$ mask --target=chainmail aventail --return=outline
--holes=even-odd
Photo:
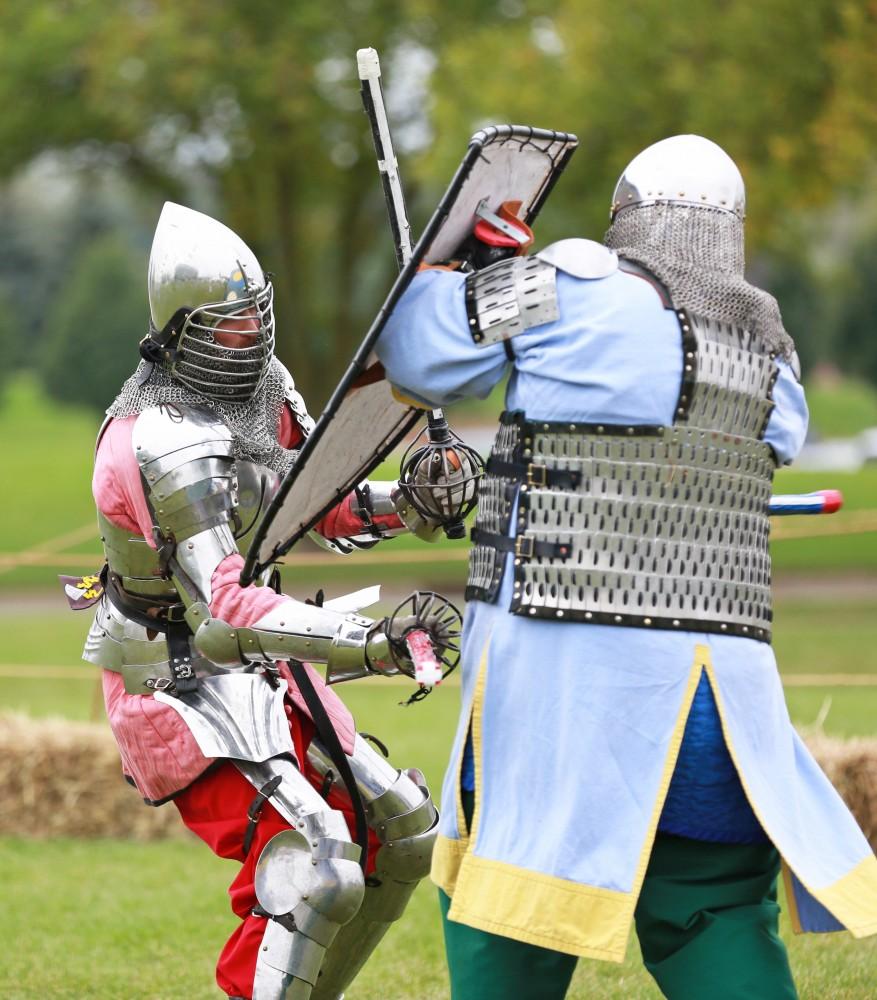
[[[605,235],[604,242],[620,256],[640,263],[662,281],[671,295],[674,305],[710,319],[743,327],[761,337],[768,349],[790,359],[794,353],[794,342],[784,328],[778,304],[772,295],[744,281],[743,221],[731,213],[705,206],[665,203],[632,206],[621,211]]]
[[[231,402],[208,398],[181,384],[159,366],[143,360],[123,385],[118,396],[106,411],[109,416],[120,418],[141,413],[148,408],[165,403],[186,403],[208,407],[217,413],[231,431],[236,456],[268,467],[283,476],[294,462],[299,451],[284,448],[278,443],[277,432],[287,390],[288,373],[275,357],[271,362],[265,381],[252,398],[244,402]]]

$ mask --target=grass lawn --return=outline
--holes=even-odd
[[[0,968],[0,995],[7,1000],[205,1000],[222,996],[213,981],[213,961],[236,923],[227,906],[225,891],[236,869],[235,863],[217,859],[196,841],[135,844],[119,841],[56,841],[41,843],[7,838],[0,840],[0,872],[6,905],[0,908],[0,936],[16,946],[5,951]],[[389,933],[347,996],[349,1000],[441,1000],[449,996],[434,887],[421,883],[403,919]],[[802,1000],[871,1000],[877,978],[877,940],[854,941],[848,934],[794,937],[784,918],[781,931],[788,945]],[[569,996],[573,1000],[660,1000],[661,995],[641,966],[636,938],[632,936],[626,960],[621,966],[581,960]]]
[[[0,838],[0,932],[8,943],[0,963],[0,997],[13,999],[190,1000],[219,996],[211,977],[215,957],[234,924],[225,900],[225,889],[235,865],[217,859],[194,841],[142,844],[113,841],[58,841],[42,843]],[[877,532],[775,541],[772,552],[780,574],[814,573],[824,588],[819,598],[779,599],[776,608],[775,649],[783,673],[827,675],[818,686],[787,686],[787,698],[794,723],[808,727],[820,716],[829,734],[874,736],[877,725],[877,686],[832,684],[831,674],[875,674],[877,623],[873,585],[845,600],[831,594],[845,572],[877,580]],[[7,444],[18,499],[0,526],[0,555],[40,546],[101,562],[94,537],[49,543],[92,522],[89,452],[98,420],[87,412],[49,410],[35,386],[26,380],[12,384],[0,409],[0,433]],[[23,605],[17,612],[0,614],[0,709],[80,719],[103,717],[95,674],[78,660],[90,616]],[[396,764],[421,766],[437,793],[456,722],[459,688],[451,681],[417,706],[398,707],[409,688],[378,679],[344,686],[343,695],[356,715],[359,728],[385,738]],[[433,889],[425,885],[418,890],[404,921],[392,931],[347,997],[351,1000],[429,1000],[448,996]],[[388,543],[382,565],[354,557],[313,566],[287,567],[287,589],[301,598],[324,586],[331,596],[377,580],[395,588],[421,586],[462,588],[466,543],[426,549],[411,538]],[[846,934],[791,939],[790,948],[802,1000],[868,1000],[877,995],[877,941],[854,942]],[[570,997],[577,1000],[658,1000],[659,993],[641,968],[635,939],[623,966],[581,961]],[[851,476],[781,472],[776,491],[794,492],[832,486],[845,490],[848,511],[877,511],[877,468]],[[11,601],[23,587],[47,585],[61,568],[33,565],[4,572],[0,562],[0,586]]]

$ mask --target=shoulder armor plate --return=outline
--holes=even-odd
[[[156,522],[166,536],[172,532],[178,542],[210,527],[228,522],[231,510],[238,505],[236,466],[233,458],[231,432],[210,408],[197,406],[165,404],[143,411],[134,424],[132,444]]]
[[[578,238],[570,238],[553,243],[534,256],[577,278],[594,280],[608,277],[618,269],[618,258],[614,251],[595,241]]]
[[[232,457],[232,436],[230,431],[211,409],[200,406],[164,404],[143,411],[138,417],[133,428],[132,443],[139,466],[150,483],[181,465],[200,457]]]
[[[465,288],[466,307],[470,332],[477,345],[484,347],[499,342],[508,340],[527,329],[557,320],[559,316],[556,286],[556,267],[536,257],[527,256],[504,260],[467,276]]]

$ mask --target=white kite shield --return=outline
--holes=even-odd
[[[572,134],[527,126],[499,125],[476,131],[457,170],[405,266],[400,273],[342,379],[265,514],[248,552],[240,582],[247,584],[287,552],[386,457],[423,415],[423,411],[397,401],[372,351],[392,311],[422,263],[436,263],[450,258],[476,225],[476,210],[498,212],[503,202],[521,201],[520,218],[531,225],[577,146],[577,138]]]

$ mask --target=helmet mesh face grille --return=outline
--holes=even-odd
[[[741,326],[760,336],[771,350],[791,358],[795,345],[784,328],[778,304],[770,294],[744,281],[743,221],[730,212],[697,205],[663,202],[629,207],[618,212],[603,241],[620,256],[640,263],[660,279],[667,288],[675,306],[716,321]]]
[[[142,361],[107,411],[109,416],[122,417],[137,414],[152,406],[179,403],[210,406],[232,432],[235,456],[269,467],[283,476],[295,461],[298,451],[282,448],[277,439],[280,418],[290,380],[285,368],[274,357],[273,291],[269,284],[255,295],[228,303],[201,306],[191,313],[181,334],[174,362],[168,366]],[[253,333],[255,343],[252,347],[236,348],[223,346],[216,340],[216,325],[224,320],[241,318],[241,312],[256,314],[246,318],[258,319],[258,330]]]
[[[171,367],[171,374],[180,382],[209,399],[240,402],[249,399],[259,390],[265,379],[274,353],[273,287],[269,282],[264,289],[228,302],[202,305],[190,313],[181,332],[176,357]],[[252,333],[254,344],[250,347],[234,347],[222,345],[217,339],[217,329],[224,321],[250,319],[258,328]]]

